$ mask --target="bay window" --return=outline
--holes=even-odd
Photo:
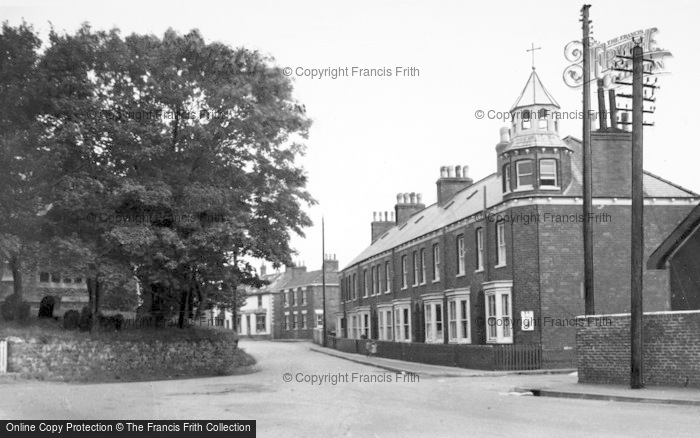
[[[557,170],[557,160],[553,159],[543,159],[539,161],[539,183],[540,187],[547,188],[557,188],[559,184],[558,185]]]
[[[448,318],[448,339],[450,343],[471,343],[470,322],[470,291],[467,289],[451,292],[447,294]]]
[[[486,319],[487,326],[486,331],[488,343],[513,343],[512,298],[512,282],[508,281],[492,281],[494,282],[484,283],[484,288]]]
[[[428,297],[424,297],[425,335],[425,343],[444,343],[443,304],[442,295],[441,293],[434,298]]]
[[[533,188],[533,184],[534,178],[533,171],[532,160],[521,160],[516,162],[516,173],[517,171],[516,188],[519,190],[525,190]]]

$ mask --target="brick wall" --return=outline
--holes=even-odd
[[[644,347],[644,358],[643,365],[645,385],[678,386],[700,387],[700,311],[645,313],[643,319]],[[599,316],[588,318],[579,318],[576,333],[578,364],[578,377],[580,383],[600,383],[629,384],[630,376],[630,314],[623,315]]]

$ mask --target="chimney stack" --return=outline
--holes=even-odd
[[[601,130],[607,130],[607,115],[605,99],[605,95],[603,86],[604,82],[601,78],[597,82],[599,114],[598,112],[599,128]]]
[[[631,163],[632,146],[631,133],[620,130],[610,130],[606,131],[591,131],[592,186],[592,196],[608,196],[622,198],[629,198],[631,191],[631,174],[632,170]],[[623,112],[622,116],[624,120],[627,113]]]
[[[371,224],[371,243],[373,243],[395,225],[392,217],[392,220],[389,219],[389,213],[385,211],[386,212],[373,212],[373,220]],[[403,195],[401,195],[401,196],[403,200]]]
[[[395,211],[396,215],[395,224],[400,225],[404,224],[410,217],[419,211],[423,210],[425,206],[422,202],[422,194],[413,192],[415,193],[406,193],[397,195],[397,203],[395,207]]]
[[[302,266],[302,262],[297,262],[296,264],[294,263],[286,267],[285,271],[290,271],[291,273],[291,277],[293,278],[297,276],[302,273],[306,272],[306,266]]]
[[[338,272],[339,270],[339,263],[337,259],[335,259],[335,255],[327,254],[324,258],[324,266],[325,272]]]
[[[438,205],[443,206],[459,192],[472,185],[474,181],[468,177],[468,166],[458,166],[442,166],[440,170],[440,179],[437,180],[437,189]]]
[[[614,90],[609,90],[609,94],[610,116],[610,127],[613,129],[618,129],[617,122],[616,94]]]

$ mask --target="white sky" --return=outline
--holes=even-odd
[[[370,223],[373,211],[392,211],[398,192],[422,192],[427,206],[436,201],[435,183],[442,165],[468,165],[475,181],[496,171],[495,148],[503,121],[475,118],[475,110],[509,111],[531,72],[530,42],[543,49],[536,52],[537,73],[564,111],[581,111],[581,91],[566,86],[561,75],[569,63],[564,57],[565,44],[581,37],[580,15],[581,1],[343,1],[314,0],[294,1],[111,1],[0,1],[0,19],[16,26],[23,18],[45,34],[52,23],[58,30],[74,31],[86,20],[96,28],[119,27],[124,35],[134,32],[161,35],[169,26],[183,33],[197,27],[207,39],[259,50],[274,57],[281,67],[303,68],[349,67],[374,68],[417,67],[420,77],[355,77],[312,79],[293,75],[296,95],[314,121],[303,163],[310,178],[308,189],[320,203],[308,211],[316,225],[307,230],[307,239],[296,238],[292,241],[309,270],[321,267],[321,216],[326,216],[326,253],[336,253],[342,267],[370,243]],[[697,119],[693,109],[700,101],[700,61],[694,35],[700,8],[696,1],[638,1],[592,2],[593,37],[602,42],[644,28],[657,27],[657,46],[670,50],[675,57],[666,60],[667,75],[662,78],[654,116],[646,118],[657,126],[645,129],[645,169],[699,193],[700,180],[697,176],[698,147],[693,141]],[[581,138],[581,121],[561,122],[560,133]]]

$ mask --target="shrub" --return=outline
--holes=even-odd
[[[102,314],[98,314],[97,319],[98,325],[99,330],[105,332],[111,332],[116,331],[116,320],[111,316],[103,316]]]
[[[122,314],[117,314],[113,316],[115,323],[115,329],[120,332],[124,324],[124,318]]]
[[[55,300],[53,296],[44,296],[41,301],[39,307],[38,318],[53,318],[53,313],[55,304]]]
[[[0,306],[0,312],[6,321],[11,321],[15,320],[23,322],[29,319],[30,308],[29,303],[25,301],[21,301],[17,295],[11,293]]]
[[[76,310],[70,310],[64,313],[63,320],[63,325],[64,329],[69,330],[74,330],[78,329],[80,321],[80,313]]]
[[[93,316],[91,310],[86,306],[82,308],[80,313],[79,326],[80,331],[89,331],[93,323]]]

